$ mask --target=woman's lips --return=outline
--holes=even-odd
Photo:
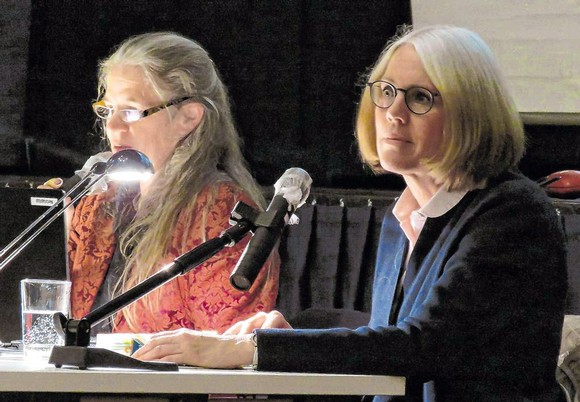
[[[405,138],[401,136],[395,135],[385,135],[387,136],[383,136],[381,139],[382,142],[391,143],[399,143],[397,144],[404,143],[411,143],[411,141],[410,141]]]
[[[113,153],[116,153],[123,150],[127,149],[131,149],[131,147],[127,146],[119,145],[121,146],[112,146],[112,149]]]

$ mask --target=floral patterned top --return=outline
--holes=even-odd
[[[148,333],[181,328],[223,331],[236,322],[250,316],[259,311],[269,311],[274,308],[278,291],[279,259],[277,251],[273,252],[250,289],[246,291],[238,291],[229,283],[229,277],[249,240],[250,234],[232,247],[226,247],[197,267],[155,289],[151,294],[159,299],[159,311],[150,311],[141,300],[136,300],[141,327],[138,332],[129,329],[121,311],[116,314],[114,332],[137,332]],[[71,302],[72,318],[79,319],[89,313],[98,291],[103,282],[116,247],[116,241],[113,228],[114,218],[110,215],[102,212],[111,196],[110,191],[100,194],[85,196],[76,207],[68,239],[70,275],[72,283]],[[249,196],[229,181],[208,186],[199,194],[193,207],[181,212],[171,239],[170,249],[164,261],[160,261],[160,267],[170,263],[177,257],[210,239],[217,237],[230,226],[229,220],[230,214],[237,201],[242,201],[250,205],[255,205]]]

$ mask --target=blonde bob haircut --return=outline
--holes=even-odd
[[[445,113],[445,119],[442,146],[437,154],[423,161],[437,182],[444,185],[448,190],[466,190],[485,185],[486,179],[517,166],[524,153],[525,137],[522,122],[497,62],[490,49],[476,33],[464,28],[448,26],[433,26],[414,30],[405,25],[399,34],[389,41],[364,82],[372,82],[382,78],[393,55],[402,45],[414,47],[428,76],[441,96]],[[375,124],[375,107],[371,99],[369,89],[366,85],[360,100],[356,121],[356,135],[362,160],[376,173],[383,173],[377,150]]]

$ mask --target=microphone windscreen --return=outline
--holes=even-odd
[[[112,155],[112,151],[106,151],[94,155],[89,157],[81,169],[75,171],[75,175],[77,175],[83,178],[88,174],[93,166],[98,162],[105,162],[105,163],[109,160]]]
[[[89,157],[83,166],[80,170],[76,170],[73,176],[64,180],[60,188],[68,192],[89,174],[94,165],[98,163],[106,163],[112,155],[111,151],[105,151]],[[104,177],[93,185],[89,193],[92,194],[104,191],[108,188]],[[84,189],[80,188],[75,190],[70,196],[73,198]]]
[[[308,173],[301,168],[294,167],[286,170],[282,176],[278,179],[274,185],[275,191],[275,195],[282,195],[294,209],[298,208],[304,204],[309,196],[312,183],[312,179]]]

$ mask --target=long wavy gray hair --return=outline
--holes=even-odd
[[[197,42],[172,32],[145,33],[129,38],[119,45],[112,55],[100,63],[98,78],[99,99],[105,94],[107,77],[113,67],[121,65],[139,66],[160,98],[168,101],[184,97],[191,97],[193,101],[202,104],[205,110],[203,119],[196,129],[181,141],[168,161],[157,173],[148,193],[139,199],[136,218],[121,237],[120,246],[127,258],[127,264],[117,287],[117,291],[124,291],[150,276],[159,269],[158,265],[166,253],[171,239],[172,230],[181,211],[194,203],[197,196],[204,187],[213,182],[232,180],[241,188],[263,209],[265,202],[261,192],[247,167],[241,151],[241,141],[232,118],[228,93],[213,62],[206,51]],[[130,327],[136,318],[128,306],[123,312]],[[155,298],[150,296],[146,302],[154,309]]]

